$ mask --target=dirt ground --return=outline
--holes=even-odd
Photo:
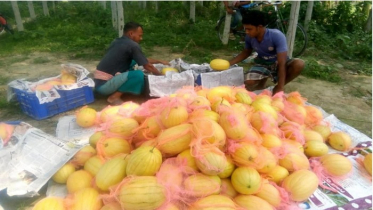
[[[370,136],[372,135],[372,77],[354,75],[341,71],[344,82],[337,84],[308,78],[301,76],[286,86],[286,92],[297,91],[311,103],[323,108],[327,112],[335,115],[342,121],[350,125],[360,131]],[[34,53],[26,55],[19,55],[10,57],[0,58],[0,78],[19,79],[24,78],[31,81],[36,81],[41,79],[58,75],[61,70],[60,65],[66,63],[74,63],[79,64],[87,68],[90,72],[94,71],[99,60],[90,60],[72,59],[65,55],[45,53]],[[0,110],[0,121],[8,121],[17,120],[24,121],[48,133],[55,135],[55,131],[58,120],[62,116],[74,114],[75,110],[72,110],[47,119],[38,121],[31,118],[16,109],[16,111]],[[151,50],[151,57],[164,60],[170,60],[185,56],[182,54],[171,53],[170,48],[158,47]],[[0,197],[7,199],[7,202],[1,203],[5,209],[28,209],[30,202],[21,201],[25,203],[23,208],[12,208],[11,206],[19,206],[20,199],[7,197],[5,192],[1,192]],[[95,102],[90,105],[97,110],[104,108],[107,104],[104,98],[96,98]],[[217,58],[230,59],[232,55],[224,51],[212,53]],[[0,85],[0,95],[6,95],[7,85]],[[127,99],[140,103],[146,100],[145,98],[138,97]]]
[[[372,133],[372,108],[371,104],[372,96],[372,78],[367,76],[350,75],[348,71],[342,74],[344,82],[337,84],[319,80],[312,79],[301,76],[286,86],[286,92],[299,91],[303,97],[307,98],[310,103],[321,107],[330,114],[336,115],[339,119],[371,137]],[[99,60],[88,60],[70,59],[67,55],[63,55],[43,53],[34,53],[27,55],[19,55],[0,59],[0,76],[12,79],[17,79],[24,78],[28,80],[37,80],[58,75],[61,70],[60,64],[67,63],[74,63],[79,64],[87,68],[90,72],[94,71]],[[49,133],[54,134],[56,124],[61,116],[74,114],[74,110],[60,114],[54,117],[39,121],[33,119],[23,114],[19,110],[19,114],[12,113],[10,114],[4,110],[0,110],[0,121],[15,120],[21,120],[29,123]],[[170,60],[184,56],[180,54],[171,53],[169,48],[159,47],[151,50],[151,56],[163,60]],[[94,100],[96,101],[90,105],[99,110],[107,105],[104,99],[99,99]],[[214,57],[230,59],[232,55],[223,51],[218,51],[213,53]],[[6,90],[6,85],[1,85],[0,92],[4,94]],[[132,100],[140,102],[146,100],[141,98],[133,98]]]

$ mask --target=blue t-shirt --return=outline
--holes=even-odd
[[[247,35],[246,34],[245,41],[245,48],[247,49],[251,49],[255,50],[258,54],[258,58],[269,62],[273,62],[277,61],[277,53],[286,52],[287,52],[287,47],[286,38],[284,34],[280,31],[277,29],[268,29],[267,27],[263,40],[259,43],[256,38],[252,38]]]

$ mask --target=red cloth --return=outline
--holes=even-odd
[[[6,19],[1,16],[0,17],[0,24],[4,25],[8,24],[7,23]]]

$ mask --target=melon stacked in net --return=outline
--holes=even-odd
[[[127,210],[180,209],[261,209],[296,209],[296,202],[307,200],[319,186],[320,179],[326,175],[336,178],[348,176],[352,169],[352,164],[346,157],[336,154],[328,154],[328,145],[340,151],[347,151],[350,147],[352,139],[344,132],[332,132],[328,124],[324,123],[321,111],[315,107],[306,105],[305,100],[299,93],[295,92],[285,95],[281,93],[272,97],[268,90],[257,95],[242,88],[224,87],[208,89],[185,88],[170,96],[150,100],[140,105],[128,101],[120,106],[109,106],[99,112],[89,107],[84,107],[77,112],[77,122],[82,127],[96,126],[96,132],[90,137],[90,144],[77,153],[71,161],[64,166],[53,176],[53,180],[59,183],[66,184],[69,194],[65,199],[48,198],[41,201],[68,209],[123,209]]]

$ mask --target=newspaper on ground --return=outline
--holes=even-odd
[[[10,140],[6,146],[0,150],[0,189],[4,189],[7,188],[7,194],[10,196],[22,196],[31,197],[37,195],[39,190],[45,185],[52,176],[84,146],[87,144],[87,141],[81,141],[77,137],[72,140],[65,140],[57,138],[29,125],[25,123],[21,123],[17,125]]]
[[[51,102],[56,99],[61,97],[57,90],[71,90],[83,87],[84,86],[94,87],[94,81],[90,78],[88,78],[89,71],[82,66],[77,64],[62,64],[62,69],[76,76],[77,78],[77,82],[72,84],[66,85],[55,85],[49,90],[45,91],[33,90],[38,85],[43,84],[47,81],[60,78],[61,75],[54,77],[47,78],[36,82],[30,82],[23,79],[19,79],[12,81],[8,84],[7,96],[7,100],[10,101],[15,98],[15,94],[13,88],[19,89],[29,93],[35,93],[38,99],[40,104]]]
[[[177,90],[185,86],[194,86],[194,77],[192,71],[188,70],[190,71],[186,71],[179,73],[173,72],[169,72],[164,76],[162,76],[148,75],[148,79],[150,92],[149,95],[155,97],[161,97],[175,93]]]
[[[206,88],[210,88],[220,86],[242,86],[244,83],[244,77],[243,68],[241,67],[234,67],[227,70],[219,72],[214,71],[216,72],[202,73],[200,74],[201,80],[201,86],[205,87]]]
[[[370,175],[365,169],[357,160],[367,154],[372,152],[372,139],[350,126],[340,121],[334,115],[330,115],[323,120],[329,122],[333,132],[340,131],[346,132],[351,136],[352,142],[352,148],[364,148],[364,150],[360,150],[352,149],[351,151],[344,153],[334,150],[329,147],[329,153],[338,153],[348,158],[353,163],[353,169],[351,174],[343,180],[333,180],[332,178],[328,177],[323,180],[323,184],[338,191],[338,194],[319,187],[315,193],[305,202],[300,205],[303,209],[320,210],[339,210],[362,209],[371,209],[372,205],[372,180]]]

